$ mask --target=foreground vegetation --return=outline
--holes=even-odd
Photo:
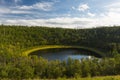
[[[74,60],[69,58],[67,61],[61,61],[57,60],[53,61],[49,61],[40,57],[40,58],[36,56],[29,56],[13,55],[2,53],[4,54],[0,54],[0,77],[1,79],[5,78],[12,79],[34,79],[49,79],[66,78],[73,78],[88,77],[101,76],[120,75],[120,56],[118,55],[114,58],[106,58],[100,59],[94,58],[88,59]]]

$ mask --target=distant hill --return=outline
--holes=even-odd
[[[43,45],[71,45],[84,46],[96,49],[101,51],[105,53],[107,57],[108,56],[113,56],[114,54],[114,52],[116,52],[120,53],[120,26],[110,27],[90,28],[92,29],[72,29],[56,28],[40,27],[36,27],[18,26],[9,26],[1,25],[0,28],[0,46],[1,52],[15,53],[19,53],[23,50],[31,47]]]

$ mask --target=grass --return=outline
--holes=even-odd
[[[38,50],[48,49],[53,48],[71,48],[68,46],[62,46],[53,45],[49,46],[39,46],[27,49],[28,50],[24,50],[22,54],[26,56],[31,53]]]
[[[60,78],[56,80],[120,80],[120,76],[104,76],[102,77],[95,77],[89,78],[91,77],[87,78],[72,78],[70,79]]]
[[[38,50],[49,49],[53,48],[51,49],[56,48],[73,48],[86,50],[94,52],[99,55],[103,57],[104,57],[104,53],[101,52],[95,49],[86,47],[76,46],[71,46],[57,45],[46,45],[44,46],[39,46],[30,48],[26,50],[24,50],[22,54],[26,56],[31,53]]]
[[[70,78],[66,79],[68,78],[64,78],[52,79],[38,79],[40,78],[34,79],[35,78],[31,79],[22,79],[23,80],[120,80],[120,75],[115,75],[117,76],[104,76],[98,77],[94,77],[80,78]],[[18,80],[16,79],[4,78],[0,78],[0,80]],[[17,79],[20,80],[21,80],[21,79]]]

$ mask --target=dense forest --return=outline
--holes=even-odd
[[[0,28],[0,79],[20,79],[41,79],[39,78],[46,79],[46,78],[53,79],[62,77],[63,78],[85,77],[103,76],[112,75],[120,75],[120,54],[119,56],[120,50],[120,28],[119,26],[109,27],[104,27],[88,29],[74,29],[54,28],[42,27],[38,27],[32,26],[34,27],[20,26],[9,26],[1,25]],[[41,57],[33,56],[25,56],[21,55],[22,51],[32,47],[40,46],[43,45],[63,45],[80,46],[89,47],[102,52],[106,55],[104,58],[94,58],[88,59],[74,60],[70,58],[66,61],[61,61],[57,60],[53,61],[49,61]]]
[[[120,28],[119,26],[115,27],[104,27],[88,29],[70,29],[56,28],[40,27],[36,27],[18,26],[9,26],[1,25],[0,28],[0,44],[1,52],[7,51],[9,53],[21,53],[22,50],[32,47],[43,45],[73,45],[89,47],[100,51],[103,52],[108,58],[108,56],[112,57],[116,54],[113,53],[120,53]]]
[[[31,79],[38,79],[36,80],[43,79],[49,79],[66,78],[73,78],[88,77],[101,76],[116,75],[120,75],[120,56],[117,56],[113,58],[109,58],[97,59],[99,58],[85,59],[77,60],[69,58],[67,61],[58,61],[60,60],[49,61],[40,57],[34,56],[27,56],[29,57],[14,55],[15,56],[11,55],[0,54],[0,79],[4,79],[4,80],[8,79],[14,80]],[[110,80],[115,80],[113,79],[109,79]],[[108,79],[104,79],[104,80],[108,80]]]

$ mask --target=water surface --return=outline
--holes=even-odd
[[[92,52],[84,51],[86,50],[74,49],[70,49],[62,48],[59,48],[55,49],[51,49],[39,50],[31,53],[30,55],[35,55],[40,56],[46,59],[51,60],[67,60],[69,58],[76,59],[89,58],[90,58],[91,55],[92,57]]]

